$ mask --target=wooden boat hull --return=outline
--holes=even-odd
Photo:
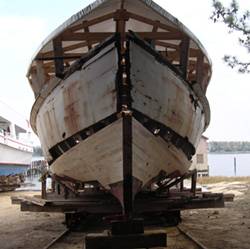
[[[127,77],[131,79],[131,104],[131,110],[120,114],[118,105],[122,97],[118,85],[122,80],[119,66],[119,51],[113,38],[97,53],[81,65],[81,69],[74,72],[58,84],[44,102],[38,112],[37,119],[38,134],[45,148],[47,158],[51,152],[55,159],[51,164],[51,172],[60,177],[66,177],[83,182],[97,182],[106,189],[111,191],[124,180],[124,166],[127,157],[131,157],[131,173],[136,186],[134,194],[143,189],[152,179],[157,180],[161,174],[167,175],[177,171],[179,176],[184,174],[190,166],[192,155],[203,131],[205,117],[202,105],[198,100],[194,101],[195,95],[185,82],[165,64],[160,62],[157,54],[150,53],[146,50],[147,44],[136,44],[133,40],[128,45],[126,64],[131,64]],[[124,128],[124,116],[131,116],[131,128]],[[129,154],[124,146],[131,135]]]
[[[191,165],[191,160],[202,134],[210,122],[210,110],[205,94],[211,75],[211,64],[205,50],[194,35],[168,13],[151,1],[141,0],[101,0],[94,3],[67,21],[46,40],[33,60],[29,69],[28,76],[36,98],[31,114],[31,125],[38,135],[52,172],[59,177],[85,182],[93,182],[112,192],[121,202],[124,207],[128,204],[131,212],[131,201],[137,192],[147,188],[169,176],[179,176],[185,173]]]

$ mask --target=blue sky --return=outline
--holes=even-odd
[[[237,34],[229,34],[225,25],[221,24],[215,24],[209,19],[212,9],[212,0],[191,0],[187,1],[183,0],[156,0],[154,1],[177,18],[195,34],[205,47],[213,62],[213,76],[207,91],[207,96],[210,103],[211,111],[211,123],[204,135],[208,137],[210,141],[250,141],[250,133],[249,129],[250,125],[250,75],[241,75],[227,67],[222,60],[223,54],[239,54],[239,58],[250,58],[246,51],[238,45],[237,38]],[[0,84],[1,88],[0,95],[1,100],[28,118],[34,99],[32,91],[26,78],[26,72],[31,58],[42,41],[55,29],[62,23],[89,4],[93,2],[92,0],[73,0],[69,1],[63,0],[0,0],[0,61],[1,75]],[[239,0],[240,5],[243,9],[250,9],[250,5],[248,0]],[[226,5],[231,1],[227,0],[221,0]]]

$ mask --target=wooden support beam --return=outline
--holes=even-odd
[[[53,48],[55,60],[54,59],[55,67],[55,72],[56,76],[60,78],[64,70],[63,61],[62,57],[63,57],[62,41],[60,35],[53,40]]]
[[[157,20],[153,20],[147,17],[138,15],[134,13],[128,12],[129,19],[130,18],[131,18],[144,23],[157,27],[163,29],[167,31],[171,31],[171,33],[181,34],[181,33],[178,29],[167,25],[162,23],[161,22]]]
[[[40,85],[40,82],[38,77],[37,74],[36,70],[32,70],[30,73],[31,77],[32,84],[31,85],[35,96],[36,98],[39,94],[41,89],[42,89],[42,85]]]
[[[124,180],[123,187],[123,191],[124,211],[125,215],[129,215],[132,214],[133,199],[133,195],[132,190],[133,192],[132,173],[132,116],[130,115],[124,115],[123,120],[123,176]]]
[[[193,172],[192,177],[191,187],[191,191],[193,195],[194,198],[196,195],[196,186],[197,176],[197,172],[196,168]]]
[[[65,33],[70,33],[68,32],[72,33],[81,29],[83,29],[102,22],[107,20],[113,18],[115,14],[115,12],[110,12],[112,13],[109,13],[105,15],[89,20],[80,24],[74,26],[69,29],[70,30],[65,31]]]
[[[129,19],[128,14],[127,16],[127,11],[122,9],[123,10],[117,10],[115,14],[114,19],[116,22],[116,32],[120,33],[122,40],[122,45],[121,43],[122,48],[124,48],[124,44],[123,42],[126,38],[126,32],[125,34],[126,27],[126,23]]]
[[[46,83],[46,74],[44,64],[42,61],[38,60],[36,60],[36,68],[38,80],[38,83],[41,89]]]
[[[200,85],[201,85],[203,76],[203,72],[204,60],[204,54],[203,54],[200,52],[197,57],[196,72],[196,82]]]
[[[92,46],[89,40],[85,41],[87,42],[88,50],[91,50]],[[84,29],[85,33],[89,33],[89,27],[85,27]]]
[[[65,41],[76,41],[93,40],[97,40],[101,41],[110,36],[114,34],[113,32],[98,32],[82,33],[78,32],[80,33],[68,34],[63,34],[62,36],[62,40]],[[162,32],[154,32],[156,33],[148,32],[137,32],[137,34],[143,38],[157,39],[164,40],[177,40],[181,39],[182,35],[180,33]],[[127,32],[126,31],[126,35],[128,35],[131,33]]]
[[[120,5],[120,9],[123,9],[124,7],[125,0],[122,0]]]
[[[190,38],[186,36],[183,36],[182,39],[180,46],[180,70],[181,70],[183,74],[183,78],[186,79],[187,79],[188,66],[189,58],[189,50],[190,42]]]

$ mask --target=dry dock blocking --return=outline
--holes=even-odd
[[[157,246],[166,247],[167,243],[167,233],[162,231],[149,232],[145,232],[142,218],[137,225],[137,219],[123,221],[119,220],[122,217],[116,214],[122,214],[122,208],[118,200],[111,194],[103,190],[89,187],[80,192],[69,190],[66,183],[60,182],[57,178],[55,192],[43,192],[44,199],[39,196],[24,196],[12,197],[12,204],[20,204],[21,211],[40,212],[60,212],[65,214],[65,222],[68,228],[73,228],[78,225],[80,221],[85,219],[87,215],[96,214],[100,214],[108,220],[113,218],[119,219],[111,223],[111,234],[90,234],[85,237],[85,249],[93,249],[111,247],[117,248],[117,244],[120,248],[133,248],[144,247],[148,248]],[[175,178],[164,187],[164,191],[160,193],[152,192],[153,193],[146,192],[142,193],[136,197],[133,207],[133,214],[142,217],[146,214],[161,213],[162,217],[171,225],[177,225],[180,219],[180,211],[186,209],[209,208],[219,208],[224,207],[224,201],[232,201],[234,195],[229,195],[205,193],[196,187],[196,171],[191,171],[186,177],[191,176],[192,180],[191,189],[183,188],[184,177]],[[43,191],[46,184],[46,179],[43,183]],[[178,183],[179,188],[175,187]],[[115,224],[124,222],[124,224]],[[120,247],[121,243],[124,247]]]
[[[81,214],[122,214],[122,207],[118,200],[111,194],[104,190],[87,187],[83,190],[72,190],[65,181],[60,181],[58,179],[52,184],[56,185],[53,192],[44,192],[46,183],[46,180],[42,182],[43,188],[42,196],[26,196],[12,197],[12,204],[20,204],[21,208],[21,211],[40,212],[61,212],[66,214],[66,220],[74,220],[74,216]],[[224,207],[224,201],[233,201],[233,195],[213,194],[206,192],[202,192],[201,189],[196,188],[196,171],[191,171],[184,176],[175,178],[164,187],[162,192],[143,192],[137,195],[134,201],[133,210],[133,214],[140,214],[156,212],[180,212],[181,210],[207,208],[219,208]],[[192,176],[191,190],[183,187],[184,178]],[[70,228],[71,224],[66,223]],[[175,187],[179,184],[179,188]]]

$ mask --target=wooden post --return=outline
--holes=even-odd
[[[68,199],[69,191],[67,187],[65,185],[64,188],[64,198],[67,199]]]
[[[236,176],[236,157],[234,157],[234,176]]]
[[[46,83],[46,75],[44,67],[43,61],[39,60],[36,60],[36,65],[37,77],[38,75],[37,79],[38,83],[40,89],[42,89],[42,88]]]
[[[203,72],[204,60],[204,54],[203,54],[200,52],[197,57],[196,73],[196,81],[201,87],[202,85]]]
[[[60,195],[60,185],[57,181],[56,184],[56,194]]]
[[[42,179],[42,199],[46,199],[46,178],[44,179]]]
[[[184,188],[184,181],[183,179],[180,183],[180,191],[182,192]]]
[[[51,186],[52,188],[52,192],[55,193],[56,191],[56,185],[55,178],[55,174],[53,174],[51,178],[52,178],[52,182]]]
[[[196,185],[197,175],[197,171],[196,169],[193,175],[192,173],[192,179],[191,192],[193,193],[193,197],[195,197],[196,193]]]
[[[183,74],[183,77],[186,81],[187,77],[188,68],[189,50],[190,42],[190,38],[186,36],[183,36],[181,43],[180,54],[180,70],[181,70]]]

